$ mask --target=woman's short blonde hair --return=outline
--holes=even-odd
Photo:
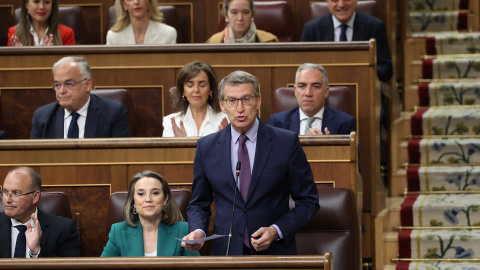
[[[127,27],[130,23],[130,18],[128,12],[124,10],[122,3],[126,0],[115,0],[115,7],[116,21],[110,30],[117,32],[121,31]],[[149,0],[148,11],[149,9],[149,16],[150,20],[158,22],[163,22],[164,18],[162,13],[158,10],[158,0]]]

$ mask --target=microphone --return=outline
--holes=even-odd
[[[239,161],[237,161],[236,168],[236,177],[233,201],[233,205],[232,214],[231,224],[228,236],[228,240],[227,247],[226,256],[230,255],[229,254],[230,246],[232,235],[233,226],[234,220],[234,216],[235,208],[236,198],[238,183],[239,176],[241,168],[241,162]]]

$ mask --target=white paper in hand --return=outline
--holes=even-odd
[[[229,235],[222,235],[214,234],[208,237],[201,238],[193,240],[184,240],[179,238],[175,238],[178,240],[188,244],[194,244],[198,243],[215,239],[223,237],[227,237]]]

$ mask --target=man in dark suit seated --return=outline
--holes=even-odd
[[[235,71],[227,76],[220,82],[219,97],[222,110],[229,117],[230,125],[219,131],[198,140],[194,164],[194,179],[192,187],[192,198],[187,209],[189,228],[191,233],[183,238],[189,240],[203,238],[208,230],[211,211],[210,205],[215,201],[215,209],[216,213],[213,230],[213,234],[228,235],[232,221],[232,205],[235,209],[229,255],[292,255],[297,254],[295,235],[319,210],[318,194],[310,167],[298,138],[295,133],[267,125],[256,117],[261,101],[258,79],[247,72]],[[229,237],[212,240],[211,255],[226,255]],[[197,251],[203,246],[204,242],[194,244],[181,243],[188,250]],[[289,209],[289,196],[295,201],[295,208]],[[235,182],[236,169],[240,169],[237,187]]]
[[[90,68],[88,62],[82,57],[64,57],[53,65],[53,71],[54,81],[53,86],[56,95],[57,101],[41,107],[36,110],[33,117],[31,134],[30,138],[34,139],[47,138],[98,138],[121,137],[131,137],[126,108],[118,102],[90,94],[93,85]]]
[[[5,211],[0,214],[0,258],[26,258],[49,257],[81,257],[80,244],[77,231],[77,226],[73,220],[45,213],[36,207],[41,195],[41,180],[40,175],[36,171],[29,167],[18,167],[9,171],[4,181],[2,193],[2,201]]]
[[[293,131],[298,135],[350,134],[351,131],[356,131],[356,122],[355,118],[346,113],[324,105],[329,93],[328,78],[327,73],[323,67],[318,64],[307,63],[300,66],[297,71],[294,88],[295,94],[299,107],[286,111],[274,114],[269,118],[269,125],[286,129]]]
[[[392,60],[387,37],[385,27],[382,21],[372,16],[355,11],[357,4],[357,0],[326,0],[331,13],[311,20],[305,23],[301,41],[366,41],[372,38],[376,38],[377,44],[376,50],[377,52],[377,75],[380,81],[387,82],[390,80],[393,74]]]

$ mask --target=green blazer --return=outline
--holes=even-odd
[[[124,221],[122,222],[113,224],[109,235],[109,239],[100,257],[144,257],[144,252],[143,229],[141,223],[137,222],[138,227],[132,227]],[[198,256],[199,252],[193,253],[181,247],[181,241],[174,238],[182,238],[189,233],[187,222],[178,222],[171,226],[165,224],[160,222],[158,229],[157,252],[157,256]]]

